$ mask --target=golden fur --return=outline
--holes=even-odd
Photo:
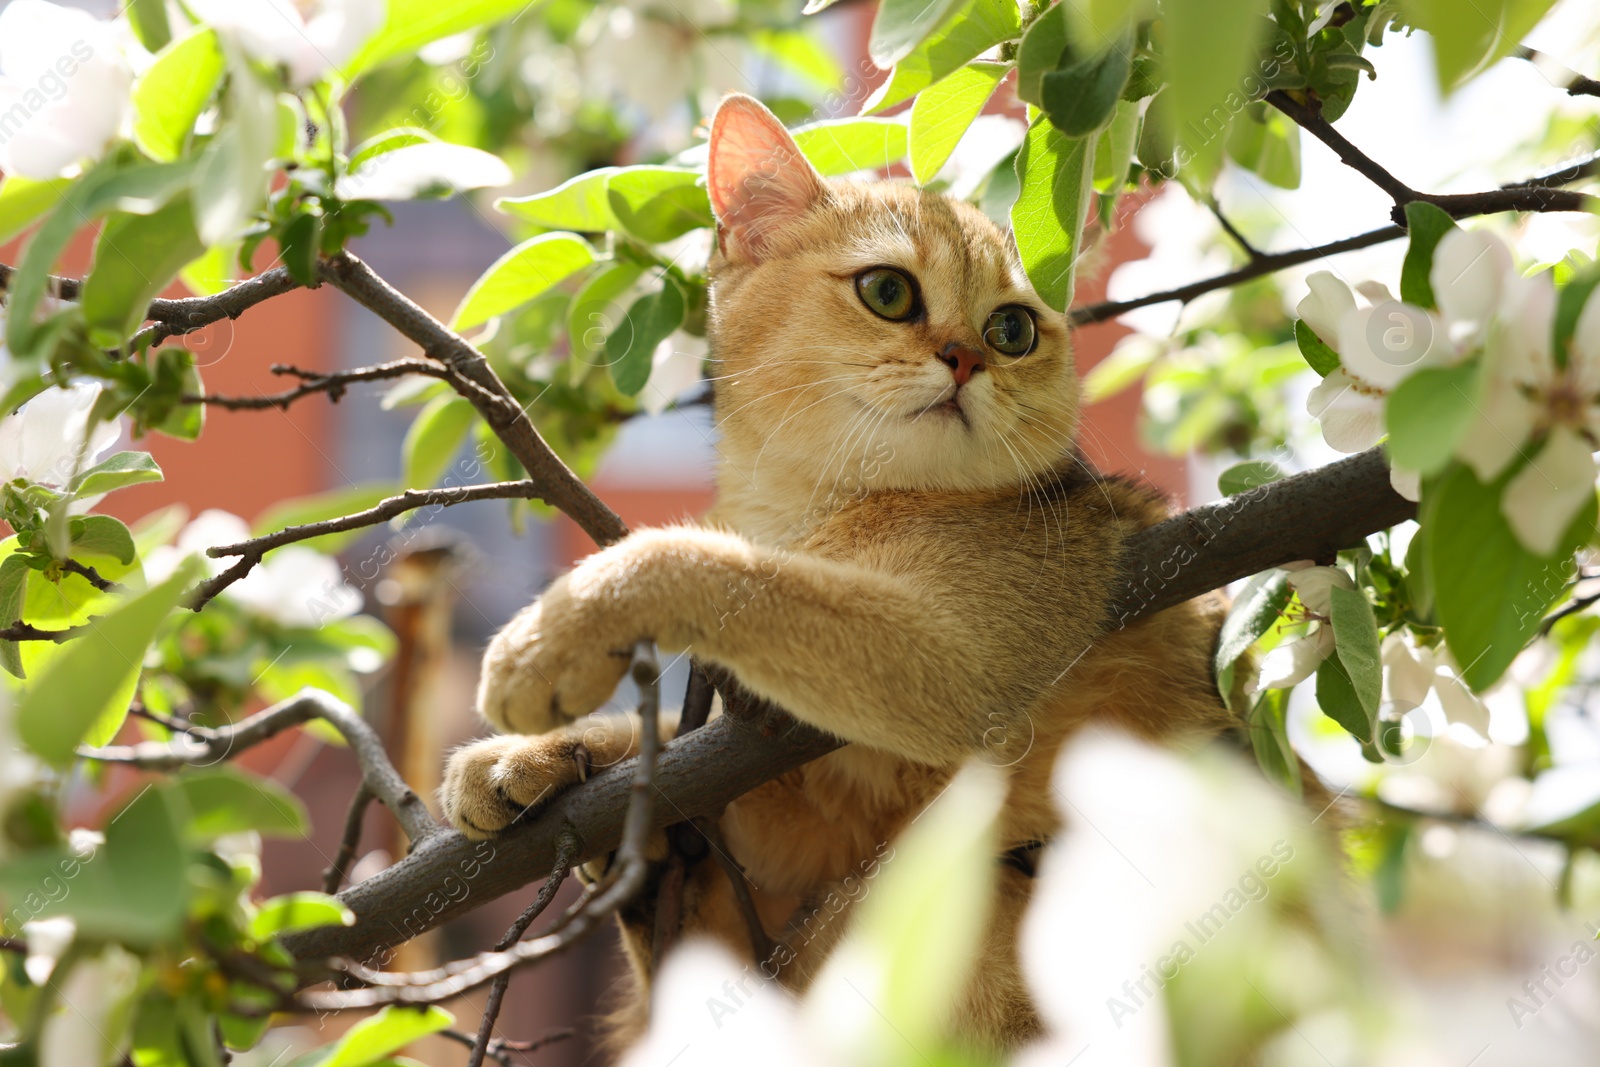
[[[977,756],[1006,769],[1010,783],[1001,832],[1007,845],[1046,839],[1058,828],[1049,776],[1061,743],[1084,722],[1110,723],[1145,737],[1211,736],[1231,723],[1209,669],[1222,603],[1197,600],[1116,631],[1107,615],[1125,536],[1168,515],[1153,492],[1089,472],[1074,452],[1079,402],[1065,319],[1034,296],[1008,239],[973,208],[902,184],[822,182],[769,113],[747,97],[728,98],[713,124],[709,188],[720,226],[709,307],[721,456],[718,502],[702,525],[642,530],[585,560],[496,636],[485,657],[478,708],[507,735],[471,744],[451,757],[442,798],[451,820],[470,836],[486,836],[581,777],[576,743],[593,723],[565,724],[608,700],[626,665],[626,649],[643,638],[729,668],[749,689],[852,745],[757,788],[727,807],[720,829],[753,884],[767,933],[779,942],[779,980],[802,990],[848,925],[849,907],[903,825],[937,794],[959,763]],[[1018,971],[1014,937],[1032,885],[1025,873],[1003,866],[993,928],[954,1027],[974,1047],[1013,1047],[1039,1027]],[[750,959],[748,934],[718,864],[692,867],[685,897],[685,933],[711,935]],[[854,276],[883,265],[904,271],[917,285],[921,311],[908,322],[878,318],[856,294]],[[1011,358],[984,346],[987,315],[1004,304],[1032,308],[1039,338],[1034,352]],[[648,919],[634,916],[623,937],[641,982],[623,1016],[628,1031],[643,1025],[651,940]],[[634,750],[626,731],[586,738],[589,760],[604,765]],[[941,355],[957,344],[986,354],[965,385]]]

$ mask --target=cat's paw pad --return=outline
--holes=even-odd
[[[595,761],[582,739],[567,735],[532,737],[494,737],[471,743],[453,753],[447,763],[439,800],[450,823],[471,839],[493,837],[522,816],[541,807],[568,788],[587,779]]]
[[[478,696],[478,711],[501,729],[535,734],[593,712],[611,697],[628,666],[636,636],[623,633],[610,604],[599,598],[573,596],[567,577],[557,581],[539,601],[518,615],[494,638],[486,652]]]

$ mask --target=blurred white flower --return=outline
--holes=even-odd
[[[23,924],[22,929],[27,948],[27,953],[24,968],[29,979],[35,986],[42,986],[48,981],[55,967],[75,938],[77,928],[74,920],[66,915],[52,918],[32,920]]]
[[[678,332],[663,340],[653,352],[651,374],[644,388],[639,395],[642,407],[652,415],[660,415],[673,402],[701,381],[701,370],[707,347],[705,339]]]
[[[118,48],[110,26],[83,12],[39,0],[13,0],[0,14],[0,170],[32,179],[51,180],[86,160],[98,160],[118,134],[131,107],[132,70]]]
[[[127,1046],[131,1020],[131,1004],[140,973],[139,958],[115,944],[107,946],[98,956],[74,963],[64,983],[59,984],[57,1002],[41,1028],[38,1058],[39,1067],[104,1067],[117,1061]]]
[[[0,481],[9,482],[20,480],[57,489],[64,488],[77,473],[95,464],[101,454],[115,444],[122,432],[118,421],[98,422],[90,429],[89,418],[102,390],[98,382],[47,389],[26,403],[21,410],[0,420]],[[102,496],[93,496],[74,501],[69,510],[76,515],[89,510]]]
[[[221,594],[249,611],[287,627],[313,627],[358,613],[362,603],[361,593],[343,580],[339,564],[332,557],[302,545],[289,545],[271,552],[243,578],[226,587]],[[207,509],[186,526],[173,546],[160,546],[147,553],[144,562],[146,580],[154,582],[171,574],[181,560],[191,555],[201,555],[210,575],[217,575],[237,561],[233,556],[215,559],[204,554],[209,548],[242,542],[252,535],[244,520],[221,509]]]
[[[1431,693],[1436,694],[1448,721],[1468,726],[1481,737],[1488,737],[1489,713],[1485,706],[1460,677],[1460,671],[1449,651],[1442,645],[1436,648],[1416,644],[1408,634],[1396,631],[1384,639],[1381,650],[1385,699],[1393,704],[1403,714],[1420,707]]]
[[[1293,571],[1288,580],[1303,606],[1308,622],[1307,633],[1283,643],[1270,650],[1263,659],[1255,689],[1291,688],[1311,675],[1336,649],[1331,619],[1333,586],[1354,590],[1356,584],[1345,571],[1336,567],[1312,566],[1306,563],[1288,565]]]
[[[290,84],[297,88],[307,87],[348,62],[384,23],[387,14],[385,0],[190,0],[196,15],[237,42],[245,51],[258,58],[287,68]]]

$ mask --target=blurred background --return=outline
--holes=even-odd
[[[873,6],[846,0],[801,26],[810,48],[798,62],[793,49],[763,46],[764,2],[546,0],[486,37],[430,45],[424,59],[369,78],[353,106],[376,115],[405,114],[448,140],[486,146],[513,161],[525,195],[606,163],[643,162],[694,145],[698,120],[723,91],[758,91],[790,119],[854,115],[883,77],[865,57]],[[1366,948],[1407,1009],[1421,1063],[1487,1065],[1591,1063],[1600,1044],[1600,965],[1549,971],[1600,925],[1600,862],[1485,826],[1445,822],[1358,843],[1355,890],[1372,913]],[[1216,476],[1242,439],[1294,470],[1336,459],[1310,428],[1303,401],[1309,384],[1290,343],[1286,360],[1268,343],[1246,353],[1216,351],[1214,338],[1247,320],[1256,336],[1288,343],[1291,308],[1305,292],[1302,269],[1183,307],[1165,303],[1075,335],[1078,367],[1091,381],[1083,445],[1096,465],[1149,480],[1184,508],[1218,498]],[[450,746],[482,732],[471,708],[478,658],[489,635],[591,546],[567,519],[515,523],[498,501],[451,507],[397,533],[381,530],[342,548],[343,580],[397,633],[399,651],[385,668],[362,677],[366,714],[378,724],[406,778],[427,796]],[[288,498],[380,495],[400,483],[401,449],[415,412],[386,402],[381,388],[354,386],[336,405],[313,396],[285,410],[212,412],[200,443],[153,436],[144,441],[166,472],[165,481],[118,492],[107,510],[131,522],[177,505],[191,516],[215,507],[253,521]],[[1557,145],[1573,156],[1596,147],[1596,101],[1568,101],[1530,64],[1509,60],[1441,103],[1420,41],[1392,39],[1380,50],[1380,91],[1359,93],[1339,129],[1412,186],[1446,193],[1524,176]],[[409,355],[410,345],[357,304],[331,291],[298,291],[186,338],[212,393],[264,396],[287,384],[267,372],[273,362],[315,370],[355,367]],[[717,436],[704,404],[618,424],[614,438],[594,449],[587,480],[632,528],[698,516],[710,504]],[[1208,276],[1242,260],[1212,212],[1173,183],[1156,195],[1126,194],[1093,266],[1079,284],[1077,304],[1132,297]],[[473,199],[396,204],[394,226],[379,228],[353,245],[390,282],[440,318],[448,318],[473,280],[517,239],[509,220]],[[1310,245],[1382,225],[1389,203],[1309,138],[1303,142],[1300,187],[1286,192],[1239,170],[1225,179],[1216,205],[1257,248]],[[1375,770],[1347,737],[1318,727],[1314,708],[1297,708],[1290,727],[1302,752],[1336,785],[1366,786],[1367,775],[1390,775],[1383,789],[1456,806],[1450,792],[1489,786],[1527,738],[1520,711],[1492,702],[1488,739],[1442,732],[1416,764]],[[576,1027],[531,1058],[541,1065],[595,1062],[594,1019],[623,975],[613,938],[607,934],[515,979],[499,1030],[514,1039]],[[315,821],[308,841],[268,842],[263,890],[267,895],[313,886],[336,848],[345,805],[359,779],[349,753],[295,731],[252,751],[244,762],[303,796]],[[406,967],[467,955],[491,946],[527,902],[520,893],[491,904],[401,950]],[[1572,68],[1600,75],[1593,0],[1566,0],[1531,42]],[[1588,706],[1589,689],[1576,686],[1553,709],[1552,745],[1569,767],[1600,767],[1600,735]],[[1560,258],[1572,247],[1595,248],[1595,220],[1535,215],[1518,247]],[[1020,109],[1003,91],[983,136],[962,144],[988,167],[1016,146]],[[379,807],[371,810],[353,881],[380,871],[404,845]],[[1342,277],[1394,279],[1404,245],[1344,256],[1333,264]],[[1545,981],[1546,1007],[1521,1019],[1507,1008],[1528,981]],[[457,1062],[466,1053],[435,1038],[418,1054],[429,1063]],[[682,699],[682,664],[663,687],[668,705]],[[1479,803],[1523,804],[1527,797],[1473,798]],[[272,1048],[252,1053],[252,1062],[272,1062]],[[818,86],[833,80],[844,92],[830,96]],[[461,1017],[476,1019],[481,991]]]

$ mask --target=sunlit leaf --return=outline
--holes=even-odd
[[[918,183],[927,184],[939,172],[973,121],[982,111],[1000,81],[1010,69],[1009,65],[997,63],[972,63],[960,69],[953,75],[919,94],[913,106],[909,133],[911,169]]]
[[[458,331],[470,329],[526,303],[595,262],[594,250],[586,241],[572,233],[552,233],[540,235],[518,245],[499,258],[471,287],[453,316],[450,326]]]
[[[1031,126],[1015,163],[1021,190],[1011,213],[1016,244],[1028,276],[1038,294],[1050,306],[1063,311],[1071,301],[1078,253],[1093,185],[1093,138],[1069,138],[1042,117]]]
[[[134,86],[133,95],[134,114],[133,135],[140,148],[157,161],[176,161],[183,153],[185,143],[197,120],[221,81],[225,66],[225,59],[214,29],[200,29],[164,48]]]
[[[435,485],[444,474],[460,449],[476,416],[476,412],[469,400],[452,393],[429,402],[411,423],[402,446],[403,479],[408,486],[426,488]]]

